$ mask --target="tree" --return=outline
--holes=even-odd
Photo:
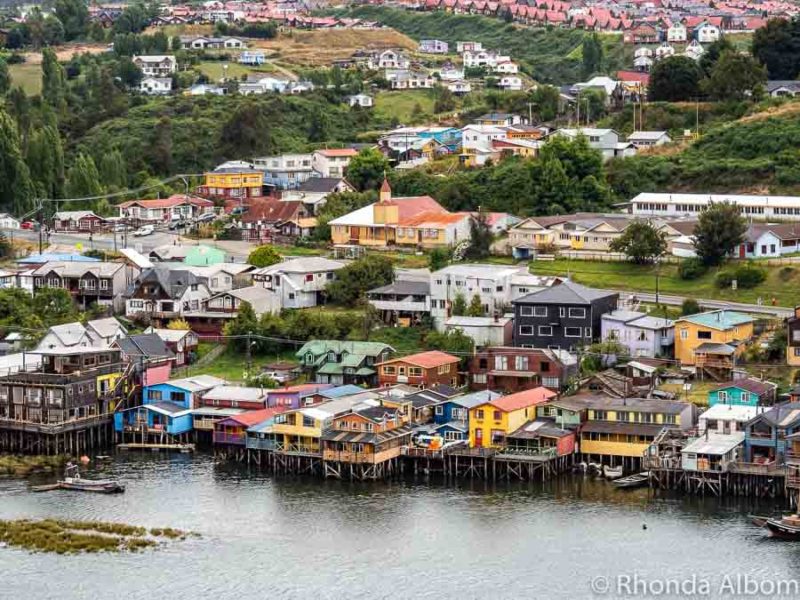
[[[738,207],[728,202],[712,204],[700,213],[697,224],[694,230],[695,248],[698,256],[706,266],[713,266],[721,264],[728,255],[740,244],[744,241],[744,235],[747,229],[747,223],[740,213]]]
[[[12,82],[7,63],[4,59],[0,57],[0,96],[5,95],[11,87]]]
[[[588,122],[596,121],[606,115],[607,107],[607,97],[604,91],[600,89],[587,88],[581,91],[576,100],[581,110],[586,112],[581,116]]]
[[[699,83],[702,77],[702,71],[693,59],[683,56],[672,56],[659,61],[654,66],[650,74],[649,93],[650,100],[659,101],[687,101],[700,95]]]
[[[107,189],[111,189],[118,190],[126,187],[127,179],[127,173],[126,164],[121,152],[116,150],[102,152],[98,166],[98,169],[102,185]]]
[[[466,315],[468,309],[467,304],[463,293],[457,292],[452,301],[451,306],[451,314],[454,316],[462,316]]]
[[[767,80],[766,69],[750,56],[730,50],[724,52],[714,66],[709,77],[703,83],[703,87],[710,96],[717,100],[742,100],[749,96],[758,96]]]
[[[336,279],[327,285],[326,290],[331,301],[342,306],[351,306],[361,299],[366,291],[389,284],[394,280],[394,271],[392,262],[390,258],[382,255],[369,255],[354,261],[336,272]]]
[[[256,156],[270,153],[274,145],[271,135],[271,120],[255,99],[249,99],[245,102],[240,103],[225,122],[222,127],[220,140],[221,152],[223,156]]]
[[[770,80],[793,80],[800,75],[800,21],[796,18],[789,20],[775,18],[769,20],[765,26],[756,30],[753,35],[752,46],[752,53],[755,58],[766,67]]]
[[[456,104],[454,95],[447,87],[437,86],[435,89],[436,98],[434,104],[433,112],[437,114],[452,111],[456,108]]]
[[[727,36],[722,36],[716,41],[706,46],[704,52],[701,56],[699,62],[699,66],[706,77],[710,76],[712,70],[723,53],[729,51],[735,51],[735,48]]]
[[[589,36],[585,36],[582,43],[582,51],[583,73],[586,78],[602,70],[603,60],[603,49],[601,41],[596,32]]]
[[[470,217],[470,242],[465,253],[465,257],[471,259],[483,259],[490,255],[491,251],[491,246],[494,236],[485,213],[481,212]]]
[[[692,315],[701,312],[701,308],[699,304],[695,299],[691,298],[687,298],[682,302],[681,309],[681,316],[687,316]]]
[[[560,92],[558,88],[548,85],[539,84],[531,94],[531,102],[535,105],[537,114],[542,121],[551,121],[556,118],[559,112],[560,98]]]
[[[360,191],[375,189],[379,188],[389,167],[389,161],[377,148],[368,148],[361,151],[351,159],[347,169],[347,180]]]
[[[237,351],[242,352],[247,351],[247,334],[260,334],[259,322],[255,312],[249,302],[242,302],[238,309],[237,316],[226,324],[223,331],[225,335],[233,337],[231,344]]]
[[[476,317],[484,316],[484,309],[482,301],[480,295],[477,293],[473,295],[473,296],[467,309],[467,316]]]
[[[55,0],[55,16],[63,25],[65,36],[67,40],[73,40],[80,37],[84,37],[88,30],[89,22],[88,4],[83,0]]]
[[[426,335],[424,342],[426,349],[434,349],[455,354],[460,355],[463,360],[474,351],[475,342],[472,338],[459,329],[453,329],[445,332],[431,331]]]
[[[65,106],[65,82],[66,76],[63,68],[58,62],[55,52],[50,48],[44,48],[42,55],[42,97],[47,104],[60,113]]]
[[[376,199],[374,191],[364,193],[356,192],[346,192],[334,193],[327,196],[325,204],[320,208],[317,216],[318,224],[314,231],[314,239],[321,241],[327,241],[331,240],[330,221],[343,215],[373,203]]]
[[[0,210],[9,211],[19,215],[27,211],[31,205],[34,190],[30,177],[29,170],[22,157],[17,128],[13,120],[0,108]]]
[[[68,171],[66,191],[67,196],[71,198],[78,198],[98,196],[104,192],[100,182],[99,174],[93,159],[90,155],[81,153],[77,157],[75,162]]]
[[[449,264],[451,257],[451,252],[447,248],[441,247],[437,247],[430,251],[428,258],[429,260],[429,268],[432,273],[445,267]]]
[[[667,248],[666,234],[659,230],[648,221],[637,221],[630,224],[621,236],[611,242],[610,247],[611,251],[624,253],[633,263],[644,264],[652,262],[664,254]]]
[[[75,307],[68,290],[61,288],[42,288],[37,291],[33,299],[33,303],[32,307],[35,314],[39,316],[45,323],[50,323],[54,324],[73,321],[77,315]]]
[[[61,138],[57,130],[53,127],[48,125],[34,130],[27,149],[26,162],[29,168],[31,178],[36,186],[38,195],[45,198],[58,198],[63,197],[65,176],[64,167],[64,153]]]
[[[282,257],[272,245],[261,245],[249,254],[247,262],[252,265],[259,268],[267,267],[282,261]]]
[[[43,22],[43,40],[48,45],[61,45],[65,40],[65,30],[61,21],[55,15],[48,15]]]

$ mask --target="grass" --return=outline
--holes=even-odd
[[[273,245],[278,253],[284,256],[320,256],[327,252],[327,248],[321,248],[300,246],[288,245],[274,245]]]
[[[228,78],[240,80],[250,74],[259,73],[275,73],[276,71],[271,65],[267,64],[256,67],[241,64],[231,61],[206,61],[198,64],[196,68],[212,82],[217,82],[225,76]],[[223,69],[223,65],[227,65],[227,74]]]
[[[797,287],[800,282],[800,267],[765,267],[767,278],[765,282],[753,289],[721,289],[715,286],[716,273],[727,267],[711,269],[701,277],[693,280],[683,280],[678,276],[676,263],[660,266],[659,289],[661,293],[695,298],[747,303],[756,303],[759,296],[766,304],[774,297],[780,306],[795,306],[797,297]],[[608,288],[636,292],[656,292],[656,267],[652,265],[638,265],[626,262],[602,262],[578,260],[559,259],[551,262],[531,262],[531,271],[538,275],[569,275],[574,281],[592,287]]]
[[[422,350],[422,338],[423,330],[416,328],[384,327],[370,333],[369,341],[374,342],[381,342],[392,346],[397,352],[397,356],[402,356],[412,354]]]
[[[49,519],[41,520],[31,520],[23,519],[14,521],[0,520],[0,540],[10,546],[37,552],[51,552],[61,554],[134,551],[157,546],[160,542],[159,538],[184,540],[188,534],[179,530],[168,528],[148,530],[142,527],[116,523]]]
[[[718,382],[698,381],[690,383],[691,387],[688,392],[684,389],[682,384],[662,384],[658,389],[674,393],[679,400],[686,400],[698,406],[704,407],[708,405],[708,395],[709,391],[718,385]]]
[[[38,455],[28,456],[0,455],[0,475],[6,475],[18,477],[26,477],[34,473],[46,472],[52,472],[59,468],[67,461],[68,457],[64,456],[50,456]]]
[[[414,111],[418,105],[422,113],[432,115],[435,101],[431,90],[402,90],[400,91],[389,91],[378,94],[375,98],[374,112],[377,117],[389,120],[394,119],[401,123],[408,123],[414,121],[419,115],[419,111]]]
[[[40,64],[26,63],[8,65],[9,71],[11,78],[12,86],[21,86],[25,93],[30,96],[40,94],[42,89],[42,72]]]
[[[189,366],[187,376],[206,374],[222,378],[233,383],[242,383],[246,380],[244,376],[247,362],[246,356],[229,348],[209,364],[200,366]],[[258,373],[263,365],[284,360],[295,361],[294,350],[289,349],[278,354],[256,354],[252,355],[253,372]],[[216,344],[201,343],[198,348],[198,356],[201,357],[209,351]]]

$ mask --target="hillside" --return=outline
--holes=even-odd
[[[800,103],[793,102],[776,106],[771,106],[738,119],[714,124],[695,142],[676,152],[655,152],[609,163],[609,181],[619,197],[630,197],[641,191],[678,191],[795,194],[800,192]]]
[[[445,41],[454,46],[456,41],[472,40],[482,42],[484,47],[508,53],[518,62],[527,74],[542,82],[560,85],[580,81],[582,77],[581,70],[580,53],[575,53],[586,34],[580,31],[563,29],[533,29],[507,23],[499,19],[472,15],[458,15],[439,12],[415,12],[376,6],[362,6],[349,11],[348,15],[377,21],[415,39],[433,38]],[[614,63],[619,53],[607,51],[609,62]],[[621,45],[621,40],[607,41],[607,46]]]

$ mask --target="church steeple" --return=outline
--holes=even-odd
[[[392,191],[388,180],[385,176],[382,185],[380,189],[379,200],[381,202],[390,202],[392,197]]]

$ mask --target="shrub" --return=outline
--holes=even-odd
[[[701,310],[699,303],[694,299],[690,298],[686,298],[683,302],[681,306],[681,315],[686,316],[696,314],[700,312]]]
[[[735,279],[737,283],[737,288],[748,289],[754,288],[766,280],[766,271],[751,263],[747,263],[718,273],[715,282],[718,288],[729,288]]]
[[[684,280],[692,280],[701,277],[706,271],[706,267],[700,258],[695,257],[685,259],[679,266],[678,271],[679,277]]]

